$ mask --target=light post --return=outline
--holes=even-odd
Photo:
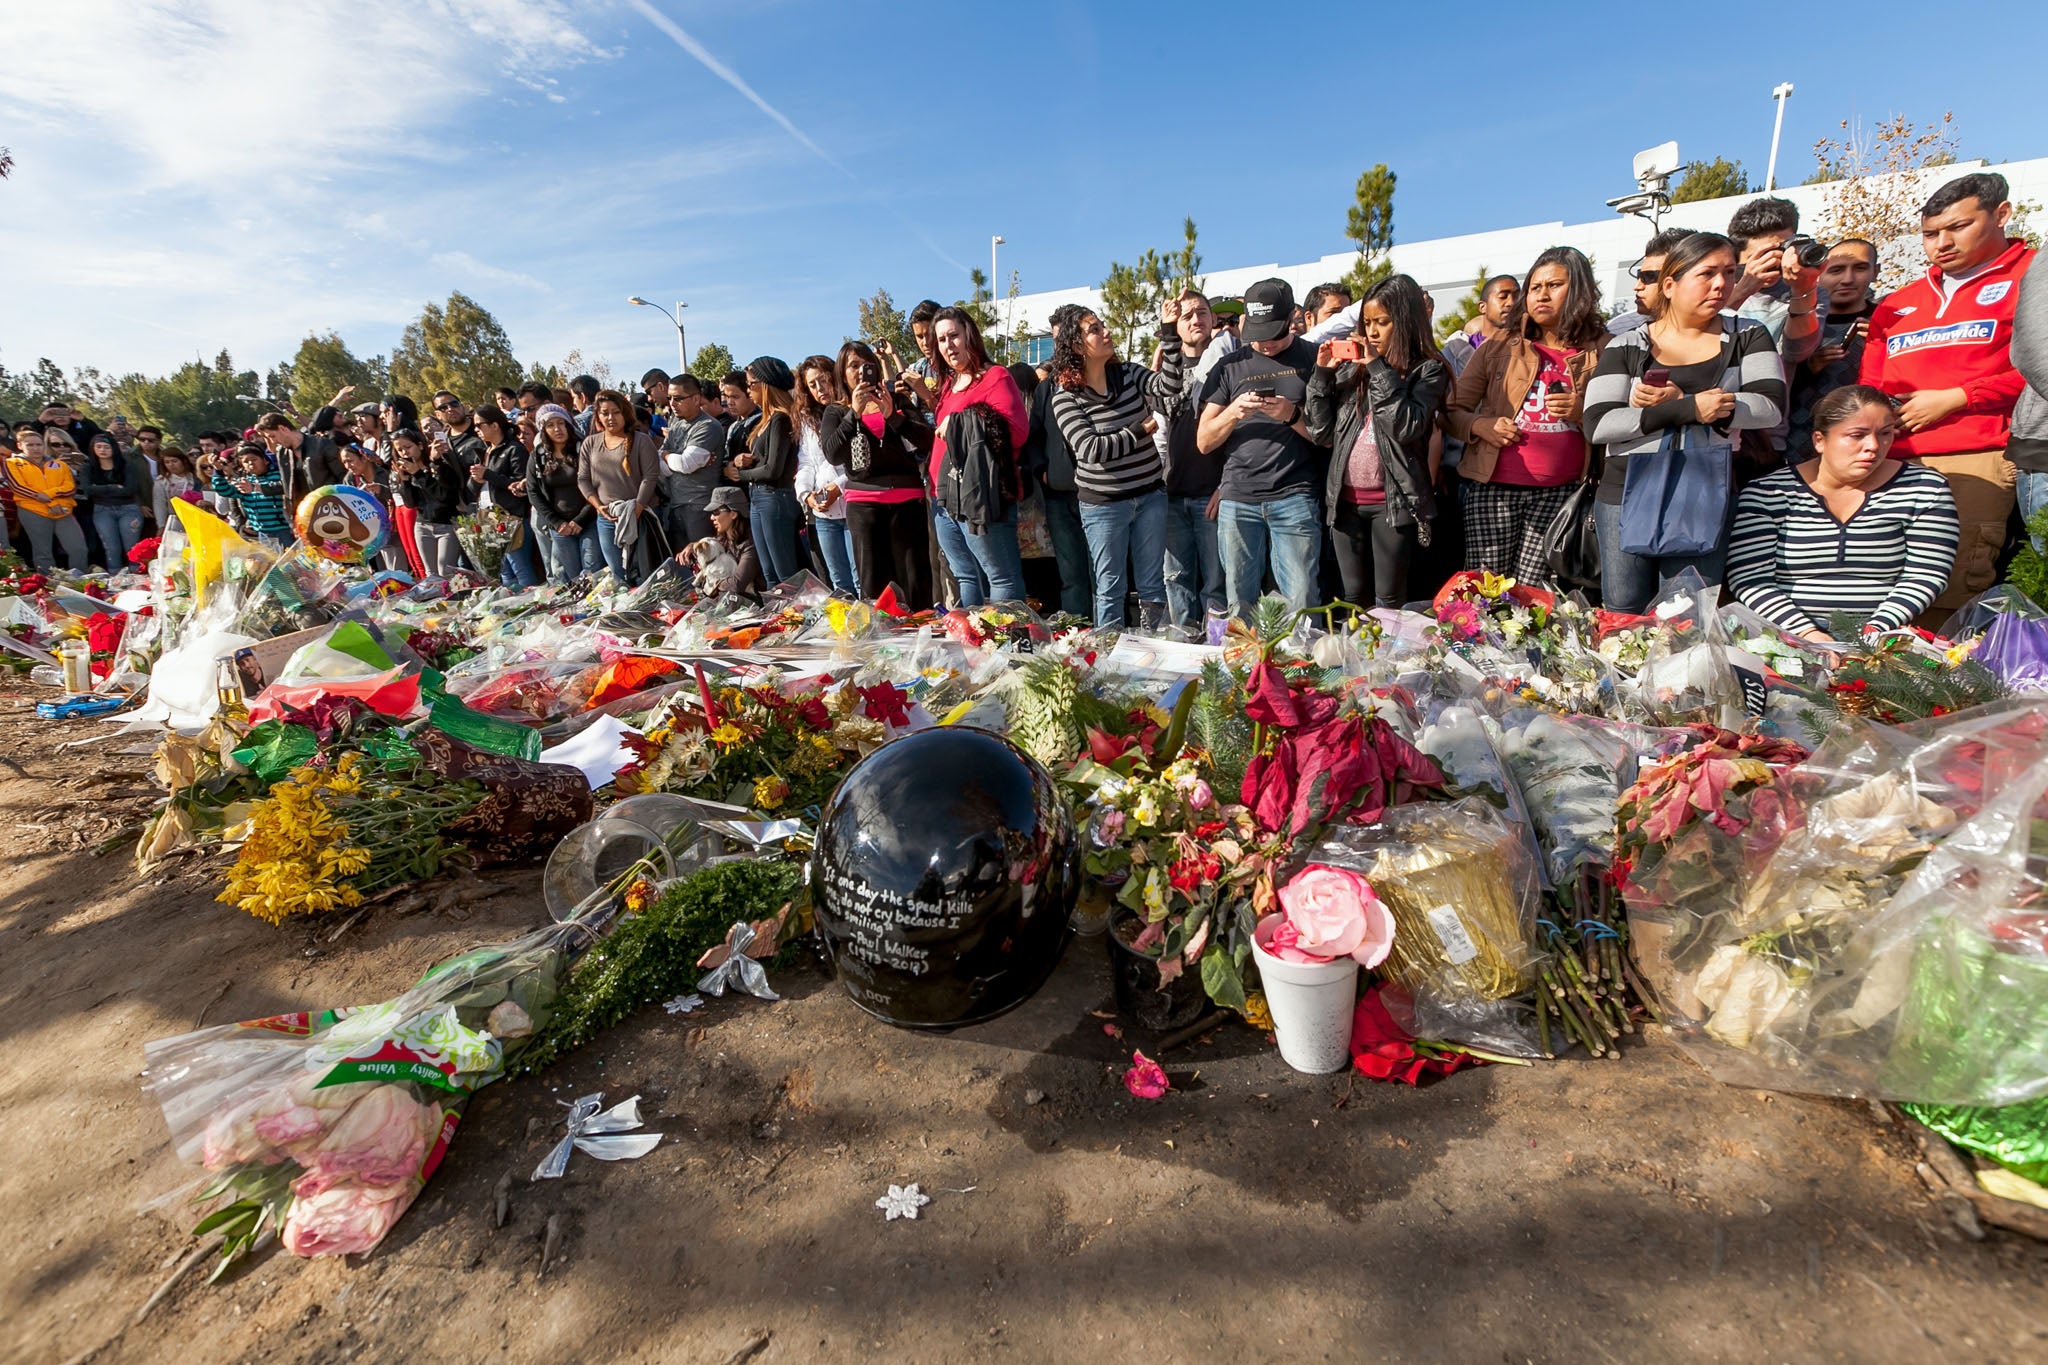
[[[1794,92],[1794,85],[1788,81],[1773,87],[1772,96],[1777,105],[1764,191],[1768,193],[1775,188],[1775,166],[1777,161],[1786,102]]]
[[[672,322],[678,334],[679,353],[683,374],[688,372],[688,360],[685,328],[680,319],[680,312],[688,306],[684,301],[677,301],[674,313],[637,295],[629,297],[629,305],[654,307]]]
[[[1000,245],[1005,244],[1006,239],[1000,235],[991,235],[991,267],[989,279],[990,300],[989,315],[992,323],[999,322],[995,305],[998,290],[997,250]]]

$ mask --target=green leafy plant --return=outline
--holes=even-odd
[[[689,989],[699,975],[698,958],[723,941],[734,922],[769,919],[796,896],[802,881],[802,869],[784,862],[738,861],[704,868],[663,889],[651,903],[629,917],[578,961],[546,1027],[519,1058],[518,1072],[537,1071],[585,1044],[641,1006]]]

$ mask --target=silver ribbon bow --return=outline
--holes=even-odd
[[[764,967],[759,961],[747,955],[747,950],[755,941],[756,931],[751,923],[740,921],[731,926],[724,946],[728,954],[725,960],[711,969],[696,982],[696,991],[722,997],[729,986],[768,1001],[780,1000],[779,996],[769,985]]]
[[[578,1148],[594,1158],[609,1161],[638,1158],[653,1151],[663,1134],[623,1134],[623,1130],[641,1127],[637,1095],[601,1113],[602,1092],[578,1098],[570,1107],[567,1135],[552,1149],[530,1177],[531,1181],[559,1178],[565,1174],[572,1150]]]

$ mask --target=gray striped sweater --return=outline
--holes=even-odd
[[[1165,422],[1182,390],[1182,353],[1177,334],[1162,339],[1160,367],[1156,372],[1129,361],[1112,361],[1108,367],[1106,395],[1084,387],[1060,390],[1053,398],[1052,416],[1074,459],[1076,491],[1083,502],[1112,502],[1145,494],[1163,486],[1163,462],[1153,439],[1141,429],[1148,408]]]
[[[1949,581],[1959,538],[1958,516],[1945,478],[1915,461],[1905,461],[1891,480],[1866,494],[1863,504],[1847,520],[1839,520],[1796,468],[1781,468],[1748,485],[1739,496],[1726,570],[1726,586],[1745,604],[1788,633],[1828,629],[1831,614],[1843,612],[1880,629],[1898,629],[1926,610]]]
[[[1616,488],[1627,457],[1657,451],[1668,429],[1688,426],[1702,433],[1691,393],[1647,409],[1629,406],[1633,386],[1652,365],[1648,323],[1612,340],[1603,351],[1597,368],[1586,389],[1584,426],[1592,442],[1605,446],[1610,476],[1604,481],[1609,489]],[[1779,425],[1785,402],[1785,378],[1777,350],[1767,330],[1757,323],[1722,315],[1722,326],[1737,326],[1733,347],[1723,344],[1728,363],[1715,386],[1736,396],[1735,408],[1721,431],[1727,437],[1744,430],[1770,431]]]

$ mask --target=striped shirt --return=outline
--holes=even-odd
[[[1949,581],[1959,538],[1959,522],[1947,482],[1941,475],[1909,459],[1882,486],[1868,492],[1855,512],[1840,521],[1796,468],[1781,468],[1749,484],[1739,496],[1726,569],[1726,585],[1744,604],[1789,633],[1829,629],[1830,617],[1840,612],[1879,629],[1901,628],[1929,607]]]
[[[1785,378],[1775,343],[1761,324],[1722,316],[1721,327],[1737,326],[1732,346],[1723,338],[1723,361],[1713,359],[1696,366],[1666,366],[1684,393],[1678,398],[1647,408],[1632,407],[1629,400],[1634,385],[1654,364],[1648,323],[1608,343],[1585,393],[1584,427],[1591,442],[1606,446],[1600,501],[1619,503],[1629,456],[1657,452],[1668,430],[1689,427],[1688,441],[1702,434],[1725,440],[1744,430],[1771,431],[1779,425],[1785,404]],[[1713,430],[1698,424],[1694,393],[1716,387],[1735,396],[1735,409],[1723,423]]]
[[[290,539],[292,531],[284,509],[281,477],[273,471],[255,479],[256,491],[244,493],[225,475],[216,471],[212,481],[213,492],[222,497],[237,500],[241,506],[252,530],[260,536]]]
[[[1106,372],[1107,394],[1082,386],[1057,392],[1052,403],[1052,416],[1074,459],[1076,492],[1082,502],[1103,503],[1133,498],[1163,487],[1163,463],[1153,439],[1141,429],[1148,408],[1166,420],[1182,390],[1182,352],[1177,334],[1162,339],[1160,367],[1156,372],[1131,362],[1111,361]]]

